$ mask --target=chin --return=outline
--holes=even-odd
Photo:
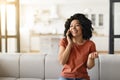
[[[77,35],[73,35],[73,37],[77,37]]]

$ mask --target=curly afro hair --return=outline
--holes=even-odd
[[[75,14],[66,20],[65,25],[64,35],[66,38],[66,34],[68,30],[70,27],[71,22],[74,20],[78,20],[80,23],[82,27],[83,40],[84,38],[86,40],[91,38],[92,36],[93,27],[92,29],[92,23],[85,15],[80,13],[77,13]]]

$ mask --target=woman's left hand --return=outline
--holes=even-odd
[[[97,52],[94,52],[90,53],[88,57],[89,59],[93,59],[98,58],[98,53]]]

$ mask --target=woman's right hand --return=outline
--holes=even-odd
[[[71,33],[69,29],[66,34],[67,39],[68,43],[68,44],[72,44],[72,41],[73,43],[71,36],[70,38],[70,33]]]

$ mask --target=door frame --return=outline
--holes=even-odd
[[[120,2],[120,0],[110,0],[110,22],[109,20],[110,24],[109,37],[109,54],[114,54],[115,50],[114,49],[114,39],[116,38],[120,38],[120,35],[114,35],[114,12],[113,14],[114,8],[114,3],[116,2]]]

